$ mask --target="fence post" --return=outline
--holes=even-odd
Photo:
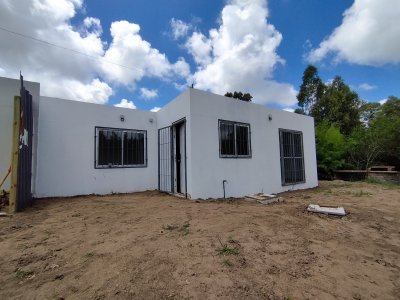
[[[17,208],[18,172],[19,149],[20,119],[20,104],[21,98],[18,96],[14,96],[14,104],[13,127],[12,146],[11,169],[11,181],[10,185],[9,206],[9,213],[16,213]]]

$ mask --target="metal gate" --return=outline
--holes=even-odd
[[[32,147],[33,125],[32,95],[24,87],[22,74],[20,77],[21,82],[20,97],[15,97],[14,102],[14,134],[13,151],[12,174],[12,180],[10,194],[10,211],[23,211],[28,206],[32,204],[31,182],[32,170]]]
[[[158,155],[159,159],[158,164],[158,176],[159,174],[158,183],[158,189],[161,191],[173,193],[173,150],[172,133],[171,126],[167,126],[158,130]]]

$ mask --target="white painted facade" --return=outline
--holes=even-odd
[[[37,169],[33,176],[33,192],[35,197],[72,196],[76,195],[120,193],[159,189],[159,148],[158,141],[159,129],[171,126],[172,142],[179,135],[181,143],[172,145],[174,153],[179,148],[181,155],[179,171],[174,154],[173,171],[175,179],[172,184],[176,193],[180,187],[180,192],[194,199],[223,198],[223,181],[226,180],[225,189],[226,197],[239,197],[260,192],[275,193],[291,189],[303,189],[318,186],[315,148],[314,125],[312,118],[251,103],[225,97],[194,89],[188,89],[156,113],[45,97],[40,97],[39,110],[36,114],[38,133],[37,150],[34,155],[37,162]],[[146,130],[147,134],[147,166],[135,168],[117,168],[95,169],[95,126],[100,127]],[[305,182],[291,186],[283,186],[281,180],[279,128],[301,131],[303,135],[305,174]],[[218,123],[219,119],[251,124],[251,158],[221,158],[219,154],[219,134]],[[2,132],[9,131],[11,120],[4,120],[2,115],[13,114],[7,99],[19,94],[19,81],[0,78],[0,108],[2,126],[0,132],[2,141],[7,140],[12,134]],[[11,155],[9,149],[4,160],[2,145],[0,158],[6,162],[0,161],[0,176],[4,171]],[[32,93],[39,95],[39,84],[26,83],[26,87]],[[8,87],[13,84],[17,87],[16,92]],[[124,123],[119,119],[124,114]],[[179,179],[175,178],[180,172]]]
[[[40,102],[39,129],[38,166],[36,182],[36,197],[67,196],[90,194],[99,194],[122,193],[156,189],[157,185],[157,117],[156,113],[107,106],[45,97],[41,97]],[[95,169],[95,126],[118,128],[147,130],[147,167]],[[120,115],[124,115],[125,122],[120,121]]]

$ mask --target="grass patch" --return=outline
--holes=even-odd
[[[224,259],[222,263],[224,265],[222,266],[229,267],[233,267],[234,263],[233,265],[233,261],[232,263],[229,259]]]
[[[352,193],[353,196],[356,197],[370,196],[371,194],[367,192],[365,192],[361,190],[360,191]]]
[[[332,187],[337,188],[347,188],[352,187],[353,184],[349,182],[345,182],[341,183],[333,184]]]
[[[189,223],[185,223],[180,229],[180,231],[182,231],[184,235],[188,235],[189,233],[189,229],[190,225]]]
[[[89,252],[87,253],[82,257],[87,260],[93,257],[95,254],[94,252]]]
[[[400,185],[395,183],[389,182],[386,181],[378,178],[373,177],[369,177],[363,181],[366,183],[373,184],[377,184],[382,186],[388,189],[400,189]]]
[[[221,240],[219,238],[219,240],[221,247],[218,249],[216,249],[219,255],[225,256],[234,255],[238,255],[240,251],[240,246],[237,241],[232,240],[232,239],[228,241],[228,243],[223,244]]]
[[[164,224],[166,225],[162,225],[162,229],[170,231],[174,230],[179,228],[179,226],[174,224]]]
[[[34,273],[34,272],[30,270],[24,270],[18,269],[15,273],[15,277],[19,279],[25,279],[35,274]]]
[[[190,230],[190,223],[186,222],[181,226],[174,224],[166,224],[162,225],[162,229],[166,231],[170,231],[177,230],[185,235],[189,234]]]

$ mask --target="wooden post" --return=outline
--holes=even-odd
[[[20,106],[21,98],[18,96],[14,96],[14,114],[13,127],[12,146],[11,169],[10,195],[9,196],[9,213],[15,213],[17,210],[17,195],[18,173],[18,163],[19,151],[20,117]]]

